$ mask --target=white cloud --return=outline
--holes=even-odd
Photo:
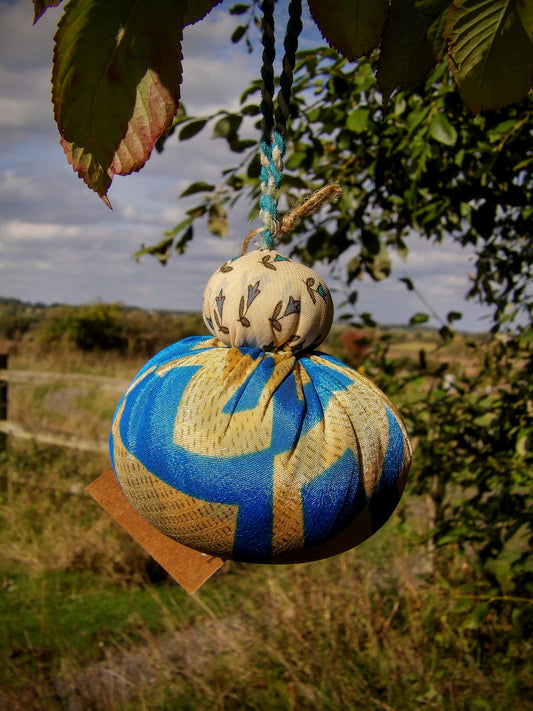
[[[58,20],[63,8],[56,9],[52,8],[47,11],[37,24],[33,26],[33,4],[25,0],[15,0],[15,2],[0,2],[0,46],[2,50],[1,65],[17,71],[25,69],[35,70],[51,64],[53,37]]]
[[[79,237],[82,232],[82,228],[78,226],[68,225],[44,223],[27,222],[20,220],[14,220],[4,224],[1,230],[1,234],[4,239],[11,240],[35,241],[40,242],[54,240],[65,237]]]

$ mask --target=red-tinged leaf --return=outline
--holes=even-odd
[[[127,175],[132,172],[140,170],[148,159],[158,138],[164,134],[171,124],[177,108],[177,100],[160,80],[158,75],[153,70],[148,70],[137,86],[137,95],[132,117],[129,123],[127,132],[116,151],[111,167],[112,173],[120,175]]]
[[[310,11],[323,36],[329,45],[349,60],[368,54],[379,45],[385,22],[389,5],[388,0],[309,0]]]
[[[449,13],[445,31],[449,44],[449,63],[465,104],[475,113],[487,109],[496,109],[514,102],[527,95],[533,81],[533,4],[524,0],[455,0]]]
[[[55,37],[52,97],[55,117],[61,136],[61,143],[69,161],[82,179],[107,202],[106,194],[114,174],[127,174],[142,167],[149,157],[157,139],[169,128],[178,105],[181,76],[181,38],[185,0],[161,0],[155,5],[134,0],[114,0],[112,13],[106,0],[77,0],[68,4]]]
[[[220,0],[188,0],[186,9],[184,13],[183,24],[186,25],[190,25],[195,23],[204,18],[212,9],[214,7],[222,1]]]
[[[394,90],[404,90],[414,86],[425,77],[444,55],[446,48],[444,33],[446,15],[450,6],[450,0],[393,0],[384,31],[377,72],[378,83],[386,105]]]

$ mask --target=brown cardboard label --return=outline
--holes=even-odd
[[[112,468],[111,466],[87,488],[88,492],[102,508],[106,510],[162,567],[190,594],[200,588],[223,563],[221,559],[197,551],[172,540],[160,532],[145,520],[131,505],[124,495]]]

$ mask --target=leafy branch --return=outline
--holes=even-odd
[[[352,286],[366,275],[378,282],[391,272],[391,250],[404,258],[415,233],[434,241],[452,238],[463,246],[474,247],[476,253],[469,296],[494,307],[495,324],[503,324],[519,311],[529,320],[533,304],[529,287],[532,253],[529,238],[533,195],[531,125],[533,108],[530,96],[497,112],[473,116],[460,99],[443,62],[415,89],[394,94],[385,110],[376,78],[376,57],[361,60],[353,67],[327,47],[298,53],[293,94],[296,109],[289,136],[281,198],[286,204],[282,209],[291,209],[307,193],[327,183],[339,182],[344,192],[338,203],[302,222],[291,236],[292,252],[308,264],[321,260],[336,264],[342,254],[346,270],[343,281]],[[238,164],[224,171],[222,183],[211,190],[205,184],[188,186],[188,194],[201,187],[204,199],[190,211],[202,219],[213,199],[232,204],[244,195],[251,206],[250,218],[257,217],[259,188],[259,164],[253,147],[239,156]],[[261,86],[255,80],[240,97],[247,116],[259,122],[259,107],[251,102]],[[229,147],[239,144],[239,132],[246,124],[235,118],[230,122],[240,129],[225,136]],[[353,306],[358,292],[352,289],[346,300]],[[177,231],[176,250],[183,251]],[[164,256],[170,256],[172,243]],[[193,126],[196,117],[188,118]]]
[[[143,168],[158,140],[168,131],[179,108],[182,57],[181,42],[184,28],[204,18],[221,0],[161,0],[156,4],[131,0],[71,0],[65,7],[55,38],[52,79],[54,112],[65,154],[79,176],[109,204],[107,192],[115,175],[125,175]],[[528,3],[518,0],[407,0],[308,0],[311,15],[331,48],[350,61],[379,50],[378,83],[386,105],[395,91],[411,88],[424,79],[445,55],[466,105],[474,112],[504,106],[523,98],[529,90],[533,73],[533,14]],[[244,39],[251,48],[250,30],[257,22],[257,1],[235,4],[230,11],[236,18],[248,13],[248,22],[237,26],[231,37],[234,42]],[[35,21],[62,0],[33,0]]]

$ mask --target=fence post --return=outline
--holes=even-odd
[[[5,381],[0,375],[0,421],[4,421],[7,420],[8,410],[8,382],[6,377]],[[8,369],[8,354],[0,354],[0,371]],[[0,432],[0,452],[5,449],[7,440],[7,434]]]

